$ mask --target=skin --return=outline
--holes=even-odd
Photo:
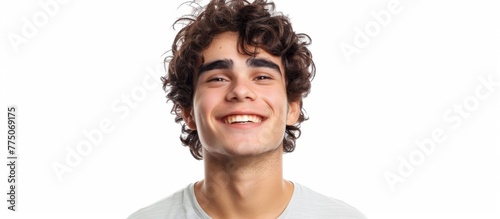
[[[282,166],[283,147],[282,142],[285,131],[285,125],[292,125],[296,123],[300,113],[300,102],[287,102],[285,72],[280,57],[273,56],[261,49],[257,48],[258,54],[253,57],[239,53],[237,49],[237,33],[226,32],[216,36],[210,45],[203,52],[205,62],[200,69],[195,85],[193,108],[183,112],[184,119],[189,128],[197,130],[202,144],[205,170],[205,178],[195,184],[195,195],[199,204],[207,214],[214,218],[277,218],[286,207],[293,193],[293,183],[283,179]],[[257,116],[257,120],[251,122],[228,124],[227,119],[235,115],[248,115]]]

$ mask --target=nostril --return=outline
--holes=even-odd
[[[232,88],[231,89],[228,93],[226,97],[227,101],[237,101],[252,100],[256,98],[256,94],[255,93],[252,89],[251,85],[248,84],[244,82],[235,81]]]

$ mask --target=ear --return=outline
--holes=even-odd
[[[295,125],[297,122],[301,112],[301,100],[297,100],[299,101],[290,102],[288,105],[287,120],[286,124],[292,126],[290,125]]]
[[[190,109],[183,109],[182,112],[182,117],[187,126],[192,130],[196,130],[196,123],[194,117],[192,108]]]

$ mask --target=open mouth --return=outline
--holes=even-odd
[[[222,120],[227,124],[236,124],[253,123],[259,123],[262,121],[262,117],[255,115],[231,115],[226,117]]]

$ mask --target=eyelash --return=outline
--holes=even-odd
[[[261,76],[257,76],[256,79],[257,80],[268,80],[273,78],[265,75],[259,75]]]
[[[228,80],[222,77],[213,77],[215,78],[211,78],[206,82],[223,82]],[[268,80],[272,79],[272,77],[265,75],[260,75],[254,78],[256,79],[253,80]]]
[[[221,82],[225,81],[225,79],[221,77],[214,77],[216,78],[212,78],[207,81],[209,82]]]

